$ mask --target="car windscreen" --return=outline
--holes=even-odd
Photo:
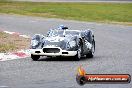
[[[49,37],[52,36],[52,37],[55,36],[63,36],[63,32],[65,31],[58,30],[60,31],[56,30],[52,30],[51,32],[50,30]]]
[[[75,31],[71,31],[65,30],[66,31],[62,30],[53,30],[55,31],[51,31],[49,35],[50,36],[62,36],[66,35],[64,36],[71,35],[79,35],[79,32]]]
[[[77,31],[65,31],[65,34],[68,35],[79,35],[79,32]]]

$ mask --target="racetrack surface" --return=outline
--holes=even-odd
[[[90,28],[94,31],[96,44],[96,52],[94,58],[88,59],[89,58],[84,58],[80,61],[73,61],[69,59],[71,58],[58,58],[48,59],[46,60],[44,56],[40,61],[32,61],[31,58],[27,58],[15,60],[0,62],[0,88],[2,87],[11,88],[78,88],[80,87],[76,82],[75,76],[77,72],[77,68],[81,65],[82,65],[88,74],[99,74],[112,74],[110,73],[119,74],[128,74],[132,75],[132,53],[131,55],[132,49],[132,26],[125,26],[119,25],[105,24],[90,22],[86,22],[72,21],[57,19],[50,19],[34,17],[21,16],[5,15],[0,15],[0,29],[10,31],[20,32],[20,33],[33,36],[35,33],[39,33],[44,34],[46,33],[48,29],[57,27],[57,26],[61,24],[65,25],[69,27],[69,31],[71,29],[77,29],[77,30]],[[132,83],[128,84],[87,84],[81,87],[84,88],[128,88],[132,87]]]

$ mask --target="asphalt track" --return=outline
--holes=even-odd
[[[69,27],[69,29],[77,29],[77,30],[90,28],[94,31],[96,44],[96,52],[94,58],[90,59],[86,58],[84,58],[80,61],[73,61],[69,59],[71,58],[61,58],[47,59],[43,58],[39,61],[32,61],[31,58],[27,58],[15,60],[0,62],[0,88],[80,88],[80,87],[76,82],[75,76],[77,72],[77,68],[81,65],[83,66],[87,73],[96,74],[112,74],[110,73],[117,74],[128,74],[132,75],[132,26],[114,25],[108,24],[104,24],[88,22],[71,21],[58,19],[50,19],[34,17],[19,16],[7,15],[0,15],[0,28],[4,30],[13,31],[19,32],[24,34],[31,35],[38,33],[45,34],[48,29],[56,27],[60,24],[63,24]],[[87,84],[81,87],[84,88],[130,88],[132,87],[132,83],[128,84]]]

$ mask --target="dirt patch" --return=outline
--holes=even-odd
[[[25,38],[21,37],[18,35],[14,35],[8,34],[1,32],[0,33],[0,53],[13,52],[23,49],[29,49],[30,43],[30,39]]]

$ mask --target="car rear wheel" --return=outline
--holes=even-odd
[[[95,50],[95,41],[93,41],[92,44],[92,48],[90,52],[85,56],[88,58],[93,58]]]
[[[37,61],[40,57],[39,55],[32,55],[31,53],[31,57],[33,61]]]

